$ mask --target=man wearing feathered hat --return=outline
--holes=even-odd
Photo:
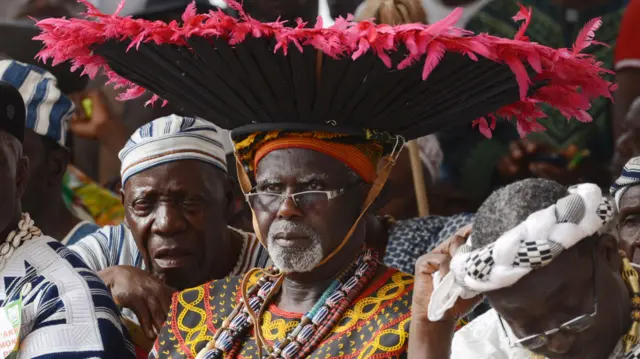
[[[594,60],[579,53],[590,41],[572,49],[551,49],[519,39],[515,41],[482,35],[474,36],[453,27],[460,12],[435,25],[376,25],[370,21],[353,23],[341,18],[330,28],[287,27],[280,23],[261,23],[249,17],[236,2],[228,1],[240,16],[238,20],[222,13],[196,14],[192,6],[183,14],[183,25],[154,23],[100,14],[96,9],[89,9],[98,21],[51,19],[39,22],[45,47],[41,55],[61,61],[71,60],[91,72],[104,68],[113,81],[130,89],[125,97],[136,97],[148,88],[167,101],[232,130],[240,183],[253,213],[254,229],[276,265],[272,268],[252,270],[247,275],[214,281],[176,294],[166,323],[150,356],[154,358],[216,358],[240,356],[245,358],[370,357],[398,358],[406,355],[409,334],[413,276],[380,265],[376,253],[365,248],[367,233],[362,217],[369,214],[405,140],[423,136],[453,124],[475,122],[487,130],[493,126],[493,117],[481,118],[494,111],[517,120],[522,129],[533,129],[535,119],[544,115],[538,107],[541,100],[561,109],[569,116],[581,116],[593,97],[608,96],[610,84],[600,78],[604,72]],[[525,10],[517,18],[529,18]]]

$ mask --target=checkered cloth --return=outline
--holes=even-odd
[[[429,318],[433,321],[441,320],[442,316],[455,302],[458,298],[470,298],[480,293],[495,290],[513,285],[524,276],[534,270],[546,266],[563,251],[570,248],[583,239],[607,229],[615,214],[615,208],[611,200],[604,196],[597,185],[588,183],[570,187],[568,196],[559,200],[556,204],[532,214],[524,222],[505,233],[492,244],[472,251],[472,237],[453,257],[451,263],[451,272],[441,280],[439,276],[434,276],[435,288],[429,307]]]
[[[7,82],[19,90],[26,105],[26,128],[31,129],[39,135],[51,138],[61,146],[65,146],[68,126],[68,122],[73,114],[75,108],[72,100],[59,90],[56,78],[52,74],[41,68],[12,60],[0,60],[0,80]]]
[[[621,175],[613,184],[610,189],[610,193],[614,196],[617,207],[618,205],[619,207],[620,199],[627,189],[636,185],[640,184],[640,157],[634,157],[627,162],[624,167],[622,171]]]
[[[159,118],[139,128],[131,137],[119,154],[121,162],[121,176],[123,186],[131,176],[162,164],[182,160],[196,160],[212,164],[227,173],[226,159],[221,132],[212,124],[201,119],[172,115],[165,117]]]

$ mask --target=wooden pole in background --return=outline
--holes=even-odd
[[[420,151],[417,143],[415,140],[408,143],[408,147],[411,164],[412,174],[419,216],[422,217],[429,215],[429,206],[422,162],[420,156]]]

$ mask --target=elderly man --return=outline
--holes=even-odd
[[[2,278],[0,289],[0,331],[2,335],[2,345],[0,352],[3,357],[9,357],[10,353],[19,351],[17,358],[133,358],[133,349],[118,318],[118,311],[107,289],[94,273],[89,270],[79,257],[51,237],[44,236],[28,213],[22,213],[20,198],[27,185],[29,170],[29,161],[22,154],[22,145],[25,129],[25,109],[20,93],[6,82],[0,82],[0,189],[0,236],[3,240],[0,246],[0,274]]]
[[[413,304],[413,316],[410,358],[447,358],[465,359],[478,358],[567,358],[596,359],[637,358],[640,353],[638,342],[640,314],[640,290],[637,274],[619,248],[616,238],[610,233],[615,224],[614,202],[603,195],[598,187],[592,184],[583,184],[567,188],[553,181],[531,179],[515,183],[493,193],[478,211],[469,243],[457,249],[459,242],[440,252],[422,257],[416,268],[417,281]],[[471,308],[479,293],[483,293],[494,309],[480,317],[452,336],[453,320]],[[432,278],[433,270],[440,268],[438,274]],[[448,253],[455,253],[452,260]]]
[[[59,90],[55,77],[50,73],[36,66],[22,63],[12,60],[0,60],[0,79],[9,83],[20,91],[26,106],[26,128],[24,142],[24,154],[30,161],[30,179],[22,200],[24,207],[44,231],[65,244],[71,243],[99,229],[90,214],[82,208],[71,203],[67,205],[63,198],[63,181],[70,159],[70,153],[65,146],[67,133],[67,123],[73,114],[75,108],[72,100]]]
[[[620,176],[611,187],[611,194],[615,197],[615,201],[619,211],[620,219],[618,229],[618,233],[620,241],[620,246],[626,253],[628,258],[632,259],[634,264],[640,264],[640,251],[636,251],[640,244],[640,157],[634,157],[628,161],[624,167]]]
[[[406,356],[413,277],[380,264],[375,252],[364,248],[368,234],[363,218],[369,215],[405,140],[427,135],[453,123],[468,123],[485,114],[501,109],[515,117],[522,131],[535,128],[535,119],[543,115],[537,106],[541,101],[582,116],[591,98],[609,94],[609,84],[601,78],[602,70],[592,58],[535,44],[483,36],[474,37],[449,27],[454,17],[440,27],[376,25],[370,22],[343,23],[329,29],[292,28],[279,24],[263,24],[249,18],[235,2],[239,20],[217,11],[192,17],[192,10],[184,14],[185,27],[159,22],[151,23],[95,13],[96,21],[54,19],[40,22],[45,48],[41,54],[96,69],[103,66],[115,81],[130,88],[130,95],[141,94],[143,85],[175,104],[232,130],[240,182],[252,211],[255,234],[267,248],[276,267],[207,283],[174,295],[168,321],[160,333],[150,358],[306,358],[325,357],[397,358]],[[544,81],[526,74],[524,59],[534,62]],[[483,118],[476,122],[486,133],[492,126]],[[86,36],[89,31],[104,31],[104,38]],[[528,88],[532,81],[541,88]],[[71,54],[67,45],[76,43]]]
[[[120,153],[122,185],[122,199],[125,206],[125,223],[118,226],[108,226],[70,246],[109,286],[118,304],[132,310],[149,338],[154,338],[164,322],[172,293],[230,275],[241,274],[254,267],[267,266],[268,256],[253,235],[226,226],[233,198],[231,183],[227,175],[226,162],[219,131],[211,124],[197,119],[172,116],[157,119],[137,130]],[[127,311],[126,315],[133,319],[133,314]]]

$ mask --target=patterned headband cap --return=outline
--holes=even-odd
[[[594,184],[585,183],[571,187],[568,196],[558,200],[556,204],[532,214],[522,223],[502,235],[493,243],[475,250],[470,247],[471,240],[459,249],[453,257],[450,266],[451,272],[440,281],[439,276],[434,276],[435,289],[429,304],[429,319],[433,321],[440,320],[446,311],[452,307],[458,297],[468,299],[481,293],[511,286],[533,270],[545,267],[561,253],[593,234],[602,233],[615,216],[615,207],[611,200],[603,195],[599,187]]]

